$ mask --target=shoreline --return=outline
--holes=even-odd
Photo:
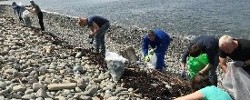
[[[142,99],[146,100],[154,97],[150,93],[146,96],[142,94],[138,95],[134,93],[137,91],[130,88],[123,88],[121,84],[117,84],[109,80],[110,77],[108,72],[102,71],[105,69],[99,63],[104,64],[99,56],[88,51],[91,46],[89,45],[87,40],[88,34],[88,28],[83,28],[77,25],[73,17],[52,13],[44,12],[44,22],[46,34],[41,33],[39,30],[40,27],[37,20],[37,16],[31,16],[33,28],[22,27],[17,20],[17,18],[13,15],[12,8],[6,5],[0,5],[0,19],[3,20],[0,24],[0,33],[4,33],[1,40],[3,50],[0,52],[2,61],[2,77],[0,81],[6,83],[7,87],[11,88],[15,87],[13,91],[16,95],[9,96],[8,91],[10,90],[4,92],[0,91],[1,94],[10,98],[27,98],[31,99],[35,97],[32,94],[39,98],[39,96],[43,98],[50,98],[54,99],[63,98],[67,99],[71,98],[84,99],[99,98],[110,99],[114,98],[119,99],[127,98],[134,99]],[[139,28],[126,28],[112,24],[110,29],[106,34],[106,48],[111,51],[117,53],[130,46],[134,48],[137,56],[140,56],[140,48],[142,35],[146,30]],[[179,58],[187,45],[188,41],[185,36],[172,34],[173,40],[168,49],[165,61],[168,65],[167,71],[174,73],[178,73],[180,64]],[[52,83],[73,83],[71,82],[79,84],[75,87],[70,89],[63,89],[55,92],[43,88],[48,86]],[[134,81],[138,83],[131,85],[140,85],[144,89],[149,87],[143,87],[143,82]],[[166,87],[159,82],[161,84],[158,88]],[[17,77],[12,75],[20,75],[21,79]],[[168,94],[158,94],[165,97]],[[71,45],[79,49],[72,49]],[[18,94],[18,90],[25,94]],[[156,80],[153,78],[145,78],[145,79]],[[142,73],[141,76],[148,76]],[[174,87],[177,91],[179,87]],[[158,91],[159,93],[163,93],[162,91]],[[151,86],[151,84],[147,85],[144,86]],[[61,41],[57,40],[58,37]]]
[[[53,12],[44,12],[44,19],[45,31],[53,33],[62,39],[69,42],[71,44],[78,44],[75,46],[84,47],[90,47],[87,40],[89,30],[87,28],[83,28],[76,24],[75,17],[75,16],[64,15]],[[141,40],[143,35],[146,30],[138,27],[129,28],[125,28],[121,26],[112,24],[111,22],[111,26],[109,30],[106,34],[105,38],[107,51],[117,52],[131,46],[135,49],[137,56],[141,56],[141,48],[140,50],[141,44]],[[176,34],[171,34],[174,40],[171,42],[167,52],[167,57],[166,57],[168,61],[173,62],[179,61],[181,54],[185,50],[185,46],[187,46],[189,39],[193,37],[189,35],[187,36],[180,35]],[[32,21],[32,26],[34,26],[39,28],[38,19],[37,21],[36,15],[32,15],[31,19]],[[7,12],[11,12],[12,9],[7,5],[5,5],[8,9],[7,8]],[[8,14],[10,15],[14,17],[13,14]],[[172,64],[175,65],[179,65],[177,64]]]
[[[5,85],[0,84],[0,94],[1,94],[0,98],[32,99],[37,98],[49,99],[47,100],[56,99],[71,99],[69,98],[87,100],[96,98],[101,99],[127,99],[125,98],[147,100],[156,96],[162,98],[172,98],[170,97],[181,95],[177,90],[180,88],[184,89],[182,93],[186,93],[189,91],[188,87],[182,88],[186,84],[176,84],[170,89],[166,88],[162,81],[158,80],[153,76],[133,65],[127,65],[128,69],[126,69],[124,73],[131,73],[123,75],[122,81],[117,83],[112,80],[108,72],[105,68],[106,64],[101,56],[92,52],[89,49],[90,46],[87,42],[87,34],[83,34],[89,30],[75,24],[74,20],[70,17],[47,13],[44,13],[45,32],[41,32],[37,20],[36,16],[32,16],[32,28],[22,27],[14,15],[10,6],[4,6],[0,5],[0,33],[2,34],[0,40],[1,45],[0,60],[2,69],[1,72],[0,82]],[[128,30],[119,26],[115,26],[113,25],[106,35],[106,45],[109,50],[117,53],[129,46],[133,47],[138,55],[140,51],[140,41],[143,30],[137,28]],[[174,56],[175,51],[171,51],[175,46],[170,46],[169,54],[166,60],[169,64],[169,70],[173,66],[175,61],[170,57],[172,52]],[[165,76],[170,77],[166,82],[172,83],[176,83],[180,80],[175,75]],[[156,91],[152,92],[148,87]],[[156,83],[158,86],[151,86]],[[136,80],[139,76],[141,80]],[[10,94],[11,91],[14,94]]]
[[[81,27],[77,24],[75,20],[76,16],[64,15],[59,13],[53,12],[49,12],[45,11],[47,12],[43,12],[44,16],[44,23],[46,32],[48,32],[52,33],[63,40],[63,41],[67,41],[70,45],[74,45],[76,47],[81,47],[90,48],[93,46],[88,43],[88,32],[91,32],[85,27]],[[126,28],[122,26],[115,24],[111,23],[111,26],[107,33],[106,31],[105,41],[107,51],[115,52],[118,53],[122,50],[124,50],[129,47],[135,48],[136,56],[140,58],[141,56],[141,40],[146,30],[142,28],[136,27],[132,27]],[[171,34],[173,39],[168,48],[167,54],[165,56],[165,62],[168,66],[167,70],[172,72],[175,73],[179,73],[180,68],[180,61],[181,55],[186,49],[186,47],[191,39],[195,37],[194,35],[186,35],[188,36],[177,34]],[[32,26],[39,28],[38,20],[36,15],[31,15]],[[8,13],[9,12],[11,12],[12,8],[8,5],[0,5],[5,7]],[[9,15],[15,18],[16,17],[12,15],[14,14],[9,13]]]

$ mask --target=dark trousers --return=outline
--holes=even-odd
[[[217,74],[216,72],[219,61],[219,56],[217,52],[214,56],[214,63],[212,67],[211,65],[211,69],[209,71],[209,78],[212,84],[216,86],[217,86],[218,81]]]
[[[99,52],[99,49],[101,49],[101,53],[104,54],[105,54],[105,33],[108,29],[110,27],[110,23],[108,22],[106,23],[100,27],[100,29],[96,34],[95,40],[96,44],[95,43],[96,52]]]
[[[39,21],[40,26],[42,31],[44,31],[45,30],[43,20],[43,13],[42,12],[38,12],[37,14]]]

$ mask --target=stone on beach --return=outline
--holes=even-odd
[[[107,70],[107,66],[104,58],[91,50],[89,45],[86,40],[88,34],[83,34],[89,30],[87,30],[71,23],[73,18],[65,16],[44,12],[44,23],[47,28],[46,32],[41,32],[36,18],[32,18],[33,23],[31,28],[25,27],[21,27],[17,19],[13,14],[11,6],[4,6],[0,5],[0,62],[1,68],[0,93],[4,99],[15,99],[61,99],[59,100],[81,99],[85,100],[90,99],[125,99],[127,98],[136,100],[153,97],[157,92],[159,96],[166,96],[158,93],[164,93],[164,91],[160,91],[164,87],[160,87],[153,91],[147,91],[151,87],[150,82],[151,78],[154,82],[163,83],[152,77],[146,73],[140,74],[137,70],[137,65],[126,64],[126,67],[131,67],[134,72],[125,71],[130,73],[123,76],[121,80],[117,83],[113,82],[110,74]],[[137,61],[140,53],[140,40],[144,30],[134,29],[130,29],[128,30],[119,26],[112,25],[106,36],[106,47],[111,51],[118,52],[123,50],[128,51],[124,53],[131,56],[126,56],[133,61]],[[184,49],[175,45],[183,45],[187,42],[180,41],[178,36],[174,44],[171,44],[168,53],[167,61],[171,63],[169,67],[178,65],[179,53]],[[139,74],[142,76],[131,76],[135,74]],[[130,84],[125,82],[132,82]]]
[[[50,84],[46,87],[48,87],[48,90],[56,90],[69,89],[73,89],[78,85],[75,83],[61,83],[57,84]]]

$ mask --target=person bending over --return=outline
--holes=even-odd
[[[91,16],[87,18],[79,18],[78,23],[81,26],[88,26],[89,29],[90,27],[91,32],[88,37],[92,39],[92,42],[89,42],[92,44],[93,40],[94,38],[95,40],[95,48],[97,53],[99,53],[100,52],[99,48],[100,50],[101,48],[101,54],[105,55],[105,34],[109,28],[110,26],[109,20],[106,19],[106,18],[99,16]]]
[[[40,26],[42,31],[45,31],[43,20],[43,13],[38,5],[32,0],[30,0],[30,1],[32,8],[27,8],[30,12],[35,13],[37,14],[39,21]]]
[[[227,66],[226,64],[227,60],[226,58],[228,57],[232,59],[232,60],[236,62],[236,66],[242,67],[250,76],[250,40],[244,39],[237,39],[232,37],[228,35],[224,35],[220,37],[219,42],[219,57],[220,65],[224,73],[228,72],[227,71]]]
[[[213,36],[203,35],[201,35],[192,40],[189,45],[187,50],[183,53],[181,61],[182,70],[184,70],[186,66],[186,61],[188,56],[196,57],[201,54],[204,53],[206,53],[208,57],[208,65],[201,70],[200,69],[199,74],[203,74],[203,75],[208,72],[209,77],[213,85],[217,86],[217,76],[216,71],[218,64],[219,59],[218,56],[218,48],[219,50],[218,41],[219,43],[218,39]]]
[[[12,4],[13,11],[14,9],[14,14],[17,14],[19,19],[19,21],[23,22],[21,21],[23,21],[22,15],[25,10],[25,8],[26,7],[22,6],[16,4],[18,3],[14,2]]]
[[[164,61],[164,57],[168,48],[169,44],[170,46],[170,41],[172,40],[169,34],[163,31],[164,30],[157,29],[153,29],[155,30],[151,30],[143,37],[142,42],[142,49],[143,55],[142,55],[144,60],[147,59],[149,53],[148,50],[149,52],[149,47],[153,48],[153,52],[155,53],[156,57],[156,66],[155,66],[157,70],[161,71],[166,67]]]

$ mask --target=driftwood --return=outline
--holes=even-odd
[[[58,84],[50,84],[46,87],[48,87],[48,90],[56,90],[69,89],[73,89],[78,85],[75,83],[62,83]]]

